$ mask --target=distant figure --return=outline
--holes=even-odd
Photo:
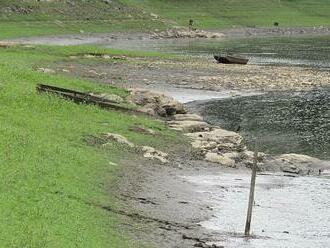
[[[190,31],[193,30],[193,24],[194,22],[191,18],[189,21],[189,29]]]

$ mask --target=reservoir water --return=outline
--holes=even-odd
[[[212,124],[219,125],[226,129],[234,131],[238,130],[245,138],[248,145],[253,146],[255,143],[261,151],[272,154],[295,153],[305,154],[323,159],[330,159],[330,88],[320,88],[305,92],[275,92],[259,95],[252,96],[234,97],[216,100],[193,102],[188,105],[202,115],[206,120]]]

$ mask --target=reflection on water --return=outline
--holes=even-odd
[[[251,228],[254,238],[247,240],[242,237],[244,229],[248,199],[250,176],[246,173],[226,173],[219,175],[209,175],[186,177],[187,180],[198,185],[198,191],[209,196],[212,206],[215,211],[215,216],[209,220],[201,223],[206,228],[219,231],[221,234],[219,244],[229,248],[239,248],[243,247],[252,248],[263,248],[267,247],[276,248],[290,247],[291,248],[322,248],[329,247],[330,243],[330,216],[329,211],[330,205],[329,201],[330,193],[330,181],[329,177],[304,177],[290,178],[281,176],[269,175],[258,176],[257,178],[255,203]]]
[[[251,96],[192,103],[189,105],[195,110],[204,116],[205,120],[213,124],[219,125],[226,129],[235,131],[239,128],[241,134],[246,138],[248,145],[253,145],[252,143],[256,140],[257,144],[261,151],[274,154],[291,153],[300,153],[322,158],[330,158],[330,88],[326,89],[317,89],[307,92],[286,92],[268,93],[263,95]]]

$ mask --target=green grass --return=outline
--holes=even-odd
[[[273,22],[279,22],[281,26],[330,26],[330,0],[316,0],[312,1],[304,0],[207,0],[203,1],[193,0],[113,0],[108,4],[101,0],[85,0],[55,1],[51,2],[30,0],[1,0],[0,5],[0,39],[16,37],[87,32],[142,31],[147,31],[156,29],[163,29],[175,25],[187,26],[189,19],[193,19],[197,28],[209,29],[253,26],[262,27],[273,26]],[[159,15],[160,19],[153,18],[150,13],[155,13]],[[163,23],[162,19],[168,20]]]
[[[307,0],[206,0],[202,1],[194,0],[145,0],[142,2],[138,0],[123,0],[121,1],[136,8],[142,8],[147,11],[155,13],[165,18],[176,21],[181,25],[187,26],[189,19],[193,19],[197,28],[222,28],[256,26],[272,26],[274,22],[279,22],[280,26],[309,26],[330,25],[330,0],[315,0],[311,1]]]
[[[57,34],[66,34],[84,32],[104,32],[140,30],[143,31],[155,28],[165,27],[166,26],[157,20],[153,20],[149,14],[123,4],[116,0],[112,0],[108,5],[104,1],[98,0],[83,1],[81,0],[59,1],[50,2],[30,0],[26,1],[18,0],[2,0],[0,3],[0,38],[10,38],[26,36],[46,35]]]
[[[138,144],[148,144],[163,148],[172,142],[176,142],[176,135],[164,127],[161,123],[141,117],[136,117],[121,113],[102,110],[93,106],[80,105],[52,96],[36,94],[35,85],[41,82],[76,89],[109,92],[123,96],[127,94],[125,90],[81,80],[55,75],[50,75],[34,71],[33,68],[66,59],[66,55],[82,51],[82,47],[61,48],[51,47],[41,47],[33,48],[15,47],[0,50],[0,137],[0,162],[1,166],[0,183],[0,230],[1,234],[0,247],[71,247],[112,247],[128,247],[132,246],[126,236],[117,230],[118,216],[87,203],[114,207],[118,206],[108,190],[112,181],[116,179],[116,174],[121,167],[120,157],[131,158],[126,154],[135,153],[115,145],[105,148],[87,145],[83,138],[89,135],[98,136],[105,132],[114,132],[125,135],[131,141]],[[138,124],[152,129],[162,134],[162,142],[156,137],[144,135],[130,131],[129,126]],[[118,167],[109,164],[110,161],[119,163]],[[84,48],[91,51],[95,48]]]

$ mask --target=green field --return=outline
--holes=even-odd
[[[164,27],[164,24],[156,20],[153,20],[149,13],[145,13],[141,10],[126,5],[116,0],[110,1],[107,4],[106,1],[98,0],[83,1],[81,0],[59,1],[13,0],[2,0],[0,3],[0,38],[6,38],[41,35],[61,34],[87,32],[103,32],[141,30],[147,30]]]
[[[113,93],[122,96],[128,95],[125,90],[105,85],[53,74],[53,75],[35,71],[35,68],[66,60],[69,55],[78,54],[83,51],[88,52],[119,53],[108,50],[101,50],[91,47],[17,47],[0,49],[0,117],[1,121],[0,158],[1,165],[0,216],[0,247],[29,247],[33,248],[44,247],[96,247],[131,247],[128,238],[116,228],[120,216],[104,210],[100,206],[115,208],[119,206],[114,199],[111,184],[116,178],[116,174],[123,166],[119,160],[123,155],[127,160],[142,156],[133,150],[113,144],[105,148],[88,144],[85,139],[91,135],[97,137],[106,132],[115,132],[126,136],[131,141],[137,144],[150,145],[163,149],[168,144],[177,142],[176,134],[168,130],[159,122],[149,119],[111,111],[102,110],[97,107],[76,104],[54,96],[37,94],[35,88],[37,83],[46,83],[86,91]],[[141,125],[154,130],[162,136],[161,142],[156,136],[145,135],[128,130],[133,125]],[[118,163],[117,167],[109,163]]]
[[[189,19],[193,19],[196,23],[196,27],[209,29],[218,28],[245,27],[253,26],[262,27],[273,26],[274,22],[279,22],[280,26],[309,26],[330,25],[330,0],[315,0],[311,1],[307,0],[206,0],[202,1],[194,0],[146,0],[142,1],[136,0],[122,0],[132,6],[147,10],[168,19],[177,21],[181,25],[187,26]]]
[[[0,4],[0,38],[7,38],[27,36],[95,32],[132,31],[145,31],[157,29],[162,29],[178,25],[187,26],[189,19],[193,19],[197,28],[211,29],[239,27],[266,27],[273,26],[274,22],[278,22],[282,27],[295,26],[330,26],[330,0],[315,0],[311,1],[305,0],[207,0],[203,1],[193,0],[113,0],[108,2],[101,0],[72,0],[68,1],[2,0]],[[155,18],[151,14],[157,14],[160,18]]]

